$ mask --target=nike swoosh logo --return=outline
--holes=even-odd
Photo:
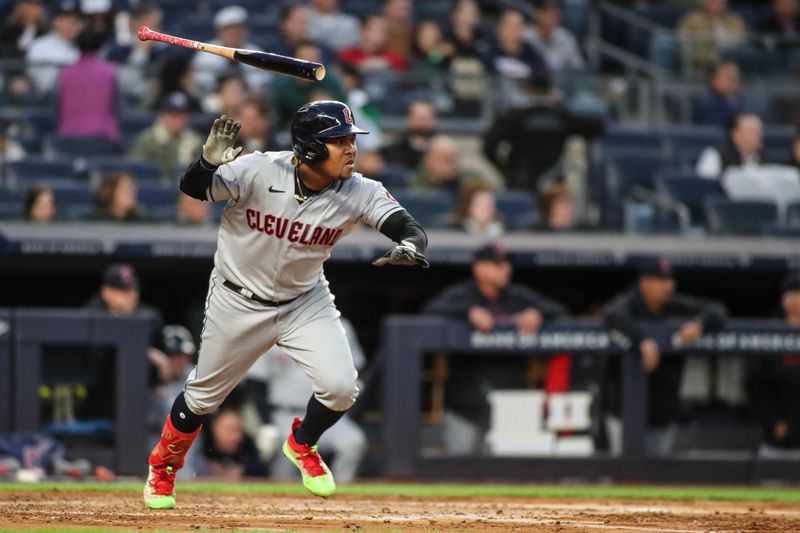
[[[283,193],[287,191],[282,190],[278,190],[273,188],[273,186],[270,186],[268,190],[272,193]]]

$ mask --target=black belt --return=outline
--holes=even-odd
[[[227,280],[224,280],[222,285],[245,297],[267,306],[274,307],[288,304],[299,298],[299,296],[285,301],[272,301],[264,299],[254,294],[250,291]]]

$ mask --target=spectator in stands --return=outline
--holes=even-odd
[[[114,30],[115,18],[115,11],[112,4],[112,0],[80,0],[80,10],[85,20],[87,29],[102,36],[105,42],[110,39]]]
[[[48,223],[53,222],[56,216],[56,208],[55,195],[53,189],[47,186],[34,186],[29,189],[26,194],[24,204],[26,220],[33,223]]]
[[[795,135],[794,141],[793,141],[791,153],[785,163],[786,165],[794,167],[800,171],[800,130],[799,128]],[[2,153],[2,149],[0,149],[0,153]]]
[[[462,169],[460,165],[460,157],[457,143],[452,137],[445,135],[438,135],[432,138],[428,151],[424,156],[418,171],[409,185],[413,188],[443,191],[455,196],[466,182],[472,180],[473,176]]]
[[[476,0],[457,0],[453,5],[449,23],[444,33],[446,40],[453,45],[453,53],[450,58],[449,65],[449,72],[453,77],[450,82],[450,89],[455,99],[455,110],[462,113],[477,112],[480,108],[480,102],[484,97],[486,86],[482,56],[482,51],[486,33],[481,25],[481,16],[479,4]]]
[[[701,154],[696,166],[696,173],[704,178],[716,179],[720,178],[728,167],[754,167],[760,165],[762,161],[762,125],[761,120],[756,114],[748,112],[740,112],[735,115],[728,125],[728,134],[725,143],[719,147],[707,147]]]
[[[576,229],[577,224],[575,210],[575,200],[573,195],[567,186],[561,183],[555,182],[547,185],[543,187],[539,194],[539,201],[542,220],[541,229],[549,231],[570,231]]]
[[[312,41],[310,34],[309,9],[305,4],[299,3],[288,3],[281,8],[279,16],[279,28],[282,39],[282,43],[274,52],[283,55],[291,55],[295,49],[301,42]],[[336,57],[336,52],[331,48],[323,44],[319,41],[315,41],[320,51],[321,63],[327,65],[332,63]]]
[[[217,80],[216,92],[204,99],[202,103],[203,110],[207,113],[217,115],[224,114],[230,117],[234,117],[238,122],[242,106],[249,95],[249,92],[244,79],[238,70],[234,70],[221,74]]]
[[[477,249],[472,262],[472,279],[448,287],[422,308],[423,313],[465,320],[478,331],[489,332],[500,326],[512,326],[521,334],[535,334],[545,321],[566,315],[568,311],[559,303],[544,297],[525,286],[512,283],[512,265],[504,249],[496,242]],[[521,388],[525,386],[524,368],[520,367],[520,361],[493,361],[489,364],[452,363],[446,387],[447,410],[444,415],[444,437],[446,449],[452,453],[467,453],[477,451],[480,446],[480,436],[487,421],[488,411],[485,395],[490,389],[507,388]]]
[[[117,81],[116,66],[100,57],[97,53],[103,44],[103,36],[88,29],[79,34],[77,42],[81,54],[79,60],[62,71],[58,81],[57,111],[59,135],[67,137],[95,137],[114,142],[120,142],[119,115],[121,104]]]
[[[0,58],[17,59],[22,59],[35,39],[43,35],[47,30],[45,15],[45,9],[41,0],[20,0],[6,18],[0,30]]]
[[[210,421],[204,426],[203,437],[204,441],[203,454],[207,464],[207,475],[227,481],[239,480],[245,477],[259,477],[267,475],[267,470],[259,457],[259,453],[253,440],[245,434],[241,417],[236,408],[229,406],[224,406],[210,417]]]
[[[501,77],[516,80],[524,80],[529,78],[535,73],[547,71],[546,63],[530,43],[525,42],[523,33],[525,18],[522,12],[513,8],[506,8],[501,11],[495,27],[494,33],[487,41],[487,46],[483,55],[483,60],[488,71]]]
[[[694,124],[709,125],[725,128],[741,109],[740,83],[739,68],[735,63],[728,61],[721,61],[716,63],[710,68],[707,80],[708,90],[700,99],[695,106],[693,120]]]
[[[408,106],[406,116],[406,129],[396,142],[381,149],[381,153],[386,162],[412,169],[418,168],[423,156],[429,149],[431,140],[437,131],[437,117],[435,108],[430,101],[419,99],[411,101]]]
[[[206,95],[213,90],[217,79],[223,74],[233,69],[240,69],[249,87],[255,91],[259,91],[271,82],[273,76],[268,72],[261,69],[245,67],[241,64],[213,54],[195,54],[192,60],[192,66],[196,82]],[[248,11],[239,6],[231,5],[219,10],[214,17],[213,23],[216,31],[216,37],[209,43],[234,48],[242,48],[252,50],[262,50],[257,45],[247,40],[247,29]]]
[[[180,192],[177,198],[177,224],[184,226],[201,226],[211,224],[210,211],[211,207],[209,202],[198,200]]]
[[[567,139],[572,136],[593,137],[602,133],[604,126],[603,121],[595,115],[571,112],[563,102],[560,93],[553,88],[550,76],[543,72],[536,72],[528,80],[525,86],[527,101],[525,105],[511,109],[495,117],[494,122],[483,138],[484,155],[503,173],[508,187],[526,189],[536,193],[540,178],[548,171],[554,169],[562,156]],[[500,147],[506,142],[510,148],[503,153]]]
[[[15,161],[25,158],[26,152],[22,145],[14,139],[11,138],[5,133],[4,128],[0,128],[0,163]]]
[[[347,64],[341,64],[339,70],[342,76],[341,81],[343,90],[346,95],[346,103],[353,113],[354,121],[369,131],[371,135],[365,136],[359,140],[359,159],[363,153],[378,151],[383,144],[383,137],[381,121],[381,113],[378,106],[374,105],[373,98],[364,87],[364,75],[359,69]]]
[[[796,44],[800,39],[800,2],[797,0],[773,0],[770,13],[762,22],[759,29],[763,33],[772,34],[780,39],[779,44]]]
[[[133,175],[127,172],[120,172],[103,176],[94,194],[94,211],[88,215],[88,220],[112,222],[143,222],[148,220],[144,211],[137,203],[137,191]]]
[[[760,357],[751,359],[748,375],[748,386],[755,410],[763,426],[763,443],[758,451],[760,456],[770,458],[797,459],[800,455],[800,407],[796,399],[797,392],[800,388],[800,353],[786,353],[779,357]],[[800,328],[800,272],[794,272],[787,275],[781,285],[781,302],[783,318],[787,326],[795,329]]]
[[[476,182],[463,185],[459,195],[459,201],[454,214],[454,227],[476,237],[499,238],[504,232],[504,226],[496,208],[496,200],[494,188],[489,184],[481,182]]]
[[[648,421],[649,427],[645,444],[648,452],[658,455],[667,455],[671,450],[676,421],[679,411],[679,390],[685,361],[680,357],[661,358],[661,349],[654,339],[643,329],[639,321],[665,321],[671,319],[685,320],[673,336],[673,345],[688,345],[699,339],[704,333],[719,330],[725,324],[727,311],[721,304],[701,300],[675,292],[676,286],[671,265],[664,257],[645,260],[640,267],[637,285],[617,297],[605,310],[604,319],[612,337],[624,349],[637,351],[641,356],[643,368],[648,375]],[[611,364],[609,375],[609,387],[612,415],[608,417],[607,423],[611,452],[617,455],[621,450],[621,421],[617,418],[619,411],[618,398],[612,397],[618,390],[619,368]]]
[[[339,55],[339,62],[350,64],[363,72],[402,71],[407,68],[406,58],[393,51],[387,49],[388,29],[388,24],[384,16],[374,13],[365,16],[361,24],[359,45],[343,49]]]
[[[553,70],[580,70],[586,67],[577,42],[573,34],[561,25],[562,15],[562,6],[560,0],[544,0],[539,3],[535,13],[535,25],[532,32],[526,36],[539,54],[545,61],[548,67]]]
[[[280,436],[290,427],[295,417],[303,418],[312,389],[311,384],[302,367],[282,348],[276,345],[269,349],[265,355],[257,360],[247,374],[248,382],[257,382],[261,387],[249,387],[252,403],[259,408],[261,426],[270,422],[278,428]],[[364,432],[348,413],[319,440],[319,451],[324,455],[333,453],[334,459],[330,466],[337,482],[352,482],[367,451],[367,440]],[[366,364],[366,358],[351,321],[342,316],[341,321],[352,353],[354,368],[363,369]],[[271,475],[277,479],[294,479],[299,473],[280,453],[270,463]],[[259,440],[263,458],[265,451]]]
[[[251,97],[245,101],[240,110],[237,119],[242,125],[239,134],[238,141],[243,147],[243,155],[257,151],[261,152],[280,149],[274,142],[271,124],[270,110],[267,101],[261,97]]]
[[[419,75],[423,75],[437,72],[446,71],[454,49],[452,43],[444,39],[441,29],[436,21],[428,18],[419,22],[413,36],[413,41],[412,67]]]
[[[191,58],[183,55],[178,55],[164,59],[159,70],[158,92],[152,94],[148,107],[157,110],[170,94],[177,92],[186,95],[188,102],[188,111],[192,113],[202,111],[200,100],[197,96],[193,70],[190,68]]]
[[[85,307],[96,310],[103,310],[117,316],[126,316],[139,312],[148,313],[150,326],[149,345],[147,357],[151,367],[150,384],[170,382],[174,377],[171,363],[164,352],[164,338],[162,334],[163,320],[161,313],[155,308],[141,301],[140,282],[135,270],[131,265],[124,263],[116,263],[108,266],[103,272],[99,292],[89,299]]]
[[[727,10],[727,0],[702,0],[702,8],[687,14],[679,21],[678,30],[682,39],[685,52],[683,56],[689,59],[691,69],[695,75],[699,76],[714,62],[719,60],[722,52],[736,48],[743,44],[746,38],[747,29],[745,23],[738,15]]]
[[[343,13],[338,9],[339,0],[312,0],[309,14],[310,36],[312,40],[330,47],[337,51],[357,45],[359,38],[359,22],[357,18],[351,15]]]
[[[28,67],[28,73],[39,93],[44,95],[49,94],[55,89],[60,69],[76,62],[80,56],[80,52],[76,45],[76,40],[84,26],[77,4],[75,0],[64,0],[59,3],[52,16],[49,32],[33,41],[27,50],[26,57],[26,63]]]
[[[166,56],[169,45],[152,40],[142,41],[137,38],[137,31],[142,26],[146,26],[156,31],[161,31],[162,11],[156,5],[141,3],[132,12],[127,26],[118,26],[106,55],[107,59],[119,64],[120,87],[124,94],[137,101],[146,101],[152,90],[150,79],[152,68]],[[189,59],[184,59],[187,64]]]
[[[403,57],[408,58],[410,57],[413,44],[413,37],[415,32],[414,23],[414,6],[412,0],[385,0],[383,6],[382,13],[388,24],[387,49],[396,53]]]
[[[175,168],[176,164],[184,166],[196,159],[196,155],[202,146],[203,140],[200,136],[189,128],[190,108],[190,100],[184,93],[176,92],[167,96],[162,103],[156,122],[150,127],[139,134],[131,151],[131,157],[143,159],[154,162],[159,165],[162,181],[171,184],[176,181]]]
[[[333,70],[328,70],[325,77],[322,81],[317,82],[286,76],[279,77],[274,84],[274,98],[278,120],[279,128],[288,128],[293,117],[298,108],[307,102],[316,99],[321,99],[321,94],[327,94],[330,99],[342,100],[346,98],[339,78]],[[319,46],[311,41],[301,41],[294,49],[292,56],[304,60],[317,62],[321,61],[321,54]]]

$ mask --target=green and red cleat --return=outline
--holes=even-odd
[[[175,483],[175,471],[172,466],[158,467],[149,466],[149,474],[143,492],[144,501],[147,506],[152,509],[172,509],[176,506]]]
[[[311,446],[307,444],[300,444],[295,441],[294,431],[301,423],[300,418],[295,418],[290,435],[283,445],[283,453],[301,472],[304,486],[315,495],[325,497],[334,494],[336,488],[334,479],[328,467],[322,459],[317,450],[317,446]]]

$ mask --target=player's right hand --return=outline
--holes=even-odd
[[[235,159],[244,147],[233,148],[241,127],[241,123],[234,123],[233,119],[226,117],[224,114],[215,120],[208,137],[203,147],[203,158],[208,162],[217,166],[229,163]]]
[[[658,346],[654,340],[650,338],[646,338],[641,341],[639,346],[642,358],[642,365],[645,372],[650,373],[656,370],[660,363],[660,351]]]

